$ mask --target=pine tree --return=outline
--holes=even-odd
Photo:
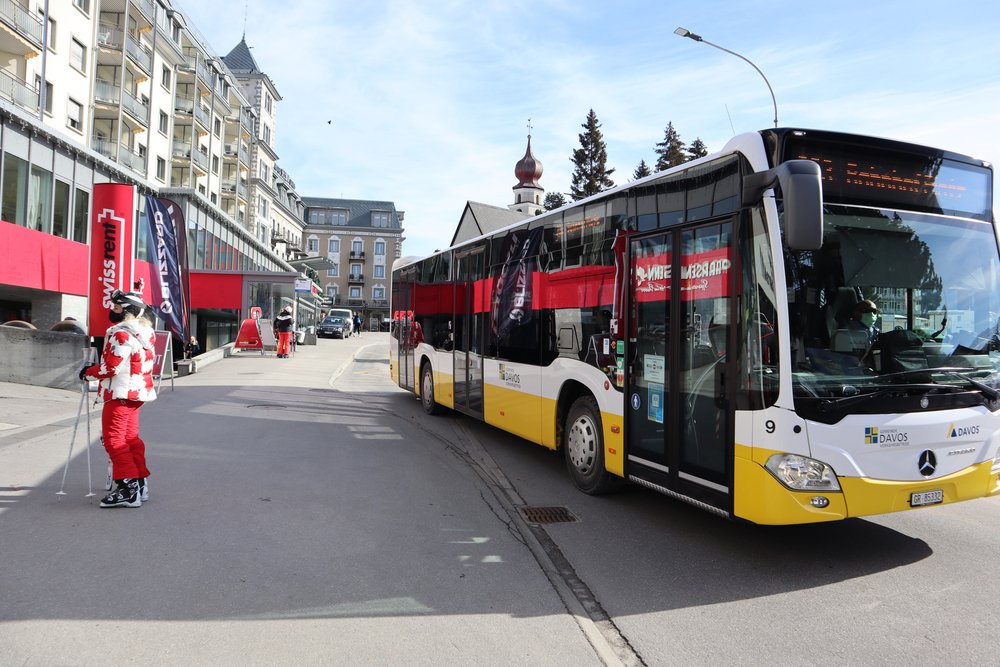
[[[671,167],[683,164],[688,158],[684,151],[685,146],[672,124],[672,122],[668,122],[665,132],[664,140],[656,144],[655,152],[659,156],[655,166],[655,171],[661,171]]]
[[[689,159],[694,159],[704,157],[708,154],[707,146],[697,137],[687,148],[687,152],[689,156]]]
[[[586,121],[582,126],[586,131],[578,136],[581,148],[574,150],[571,160],[575,166],[573,174],[570,194],[574,200],[579,200],[613,187],[614,183],[610,177],[615,169],[607,169],[607,152],[596,114],[592,108],[588,113]]]
[[[567,202],[565,196],[559,192],[549,192],[544,196],[543,205],[545,210],[550,211],[564,206]]]
[[[647,164],[643,158],[633,173],[633,180],[637,180],[646,176],[650,176],[652,172]]]

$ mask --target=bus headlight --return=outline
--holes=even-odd
[[[803,491],[839,491],[840,487],[833,469],[825,463],[803,456],[785,453],[772,455],[765,464],[766,469],[774,475],[779,481],[792,490]]]

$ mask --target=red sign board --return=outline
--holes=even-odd
[[[681,297],[683,301],[729,296],[729,272],[732,265],[729,247],[686,255],[682,258],[681,273]],[[635,258],[634,262],[633,287],[637,300],[643,302],[670,298],[671,276],[672,271],[669,254]]]
[[[111,306],[110,295],[116,290],[131,291],[132,279],[134,211],[135,207],[134,186],[108,183],[94,184],[91,223],[90,264],[88,294],[89,300],[89,331],[91,336],[102,337],[110,325],[107,314]]]
[[[242,323],[236,340],[234,344],[234,349],[263,349],[263,345],[260,334],[257,321],[256,319],[244,319]]]

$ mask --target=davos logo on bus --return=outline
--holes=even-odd
[[[511,371],[507,371],[505,363],[499,363],[499,380],[509,386],[520,388],[520,377],[518,373]]]
[[[882,448],[904,446],[909,445],[908,433],[895,428],[865,427],[864,443],[867,445],[877,445]]]
[[[980,426],[976,425],[960,427],[956,427],[952,423],[948,428],[948,438],[958,438],[966,436],[978,435],[980,432]]]

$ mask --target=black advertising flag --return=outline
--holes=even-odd
[[[188,341],[188,292],[185,278],[187,274],[185,225],[182,212],[174,201],[146,196],[146,206],[151,255],[153,260],[154,288],[151,293],[150,304],[155,314],[165,322],[170,330],[184,341]]]

